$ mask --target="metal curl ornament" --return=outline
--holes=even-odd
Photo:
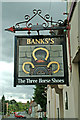
[[[38,13],[36,9],[34,9],[33,12],[33,14],[37,14]]]
[[[18,24],[15,25],[16,28],[20,28],[20,25]]]
[[[58,20],[58,24],[61,24],[65,22],[62,20]]]
[[[24,16],[25,20],[29,20],[30,18],[30,16],[28,15],[26,15]]]
[[[30,23],[26,26],[31,27],[32,27],[32,23]]]
[[[39,9],[37,12],[38,12],[38,16],[39,15],[43,12]]]
[[[49,19],[50,18],[49,14],[46,14],[45,17],[45,19]]]
[[[49,26],[49,25],[48,21],[47,23],[43,23],[42,26],[45,27],[45,28]]]

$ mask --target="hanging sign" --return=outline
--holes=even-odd
[[[51,36],[47,35],[49,36],[15,36],[15,54],[14,59],[15,57],[14,64],[14,86],[19,85],[25,85],[42,84],[68,84],[68,75],[67,64],[67,60],[66,45],[65,36]]]

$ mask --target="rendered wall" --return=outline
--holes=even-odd
[[[79,16],[80,12],[79,14],[80,6],[80,2],[78,3],[77,3],[75,8],[73,14],[70,24],[71,26],[70,35],[71,51],[71,56],[72,68],[72,72],[68,74],[70,75],[69,78],[69,87],[64,86],[63,95],[64,95],[63,99],[64,99],[65,102],[65,95],[66,91],[68,94],[68,110],[65,109],[65,103],[64,101],[64,117],[67,118],[79,118],[80,114],[80,110],[79,99],[80,90],[79,92],[80,88],[79,75],[80,74],[79,71],[78,66],[79,68],[78,63],[79,62],[75,62],[74,64],[73,59],[77,56],[76,54],[78,51],[79,43],[80,37],[79,39],[80,33],[80,23],[79,25],[80,21],[80,14]]]

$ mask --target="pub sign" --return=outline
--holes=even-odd
[[[68,76],[67,59],[66,41],[66,39],[65,35],[59,36],[54,36],[48,35],[44,36],[40,35],[41,36],[15,36],[15,44],[14,61],[14,86],[19,85],[24,85],[47,84],[67,84],[68,86]]]

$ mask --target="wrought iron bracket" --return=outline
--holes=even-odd
[[[15,33],[17,31],[28,31],[28,34],[32,33],[29,31],[37,31],[39,35],[39,31],[44,30],[69,30],[70,28],[68,24],[65,25],[64,21],[62,20],[58,20],[57,22],[52,20],[52,16],[51,18],[49,14],[47,14],[43,17],[41,14],[42,12],[39,8],[39,10],[34,9],[33,11],[33,15],[31,18],[29,15],[25,15],[25,17],[24,15],[25,21],[19,22],[15,24],[15,26],[5,29],[6,31],[10,31]],[[45,20],[43,21],[45,22],[39,25],[37,22],[36,25],[33,25],[30,21],[36,16],[38,15],[41,19]]]

